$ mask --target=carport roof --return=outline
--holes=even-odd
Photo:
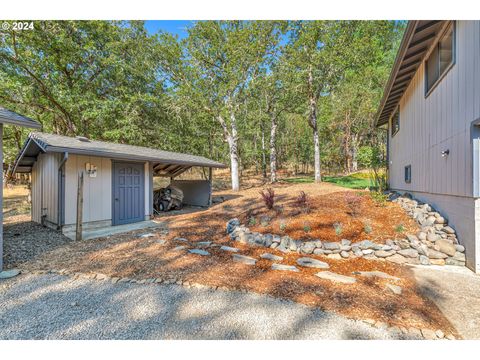
[[[6,109],[0,106],[0,123],[19,126],[37,129],[41,128],[41,125],[37,122],[29,118]]]
[[[100,141],[92,140],[82,137],[70,137],[59,135],[36,132],[31,132],[26,142],[15,162],[15,171],[20,172],[30,172],[33,164],[36,160],[36,156],[40,153],[55,152],[104,157],[118,159],[144,161],[149,161],[156,164],[156,171],[162,170],[168,170],[159,175],[166,176],[175,176],[193,166],[217,168],[226,168],[224,164],[215,161],[204,157],[187,154],[165,151],[152,148]]]

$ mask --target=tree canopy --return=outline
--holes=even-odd
[[[253,168],[271,181],[276,181],[279,168],[294,172],[314,170],[316,179],[321,180],[321,172],[355,171],[361,164],[357,159],[359,148],[380,144],[379,137],[384,136],[372,127],[373,118],[404,27],[402,22],[384,21],[193,21],[184,39],[165,32],[149,35],[142,21],[37,21],[33,31],[0,30],[0,103],[5,107],[36,119],[43,125],[43,131],[72,136],[80,135],[92,138],[204,155],[231,165],[232,188],[239,189],[242,170]],[[26,130],[8,127],[5,131],[6,163],[13,161],[26,136]]]

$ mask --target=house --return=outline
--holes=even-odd
[[[391,189],[410,193],[416,198],[430,204],[447,217],[450,225],[455,229],[460,243],[465,247],[467,266],[476,272],[480,271],[480,76],[480,21],[409,21],[404,35],[376,117],[376,125],[388,128],[387,144],[389,185]]]
[[[16,113],[6,109],[0,106],[0,164],[2,164],[2,170],[3,168],[3,124],[10,125],[31,128],[38,129],[42,126],[35,121],[29,118]],[[8,277],[14,273],[3,272],[3,205],[3,173],[0,180],[0,209],[2,209],[0,213],[0,278],[4,278]]]
[[[211,170],[209,180],[190,180],[178,181],[173,179],[192,167],[223,168],[223,164],[203,157],[164,151],[150,148],[92,140],[84,137],[71,137],[35,132],[30,134],[15,162],[14,172],[31,172],[32,221],[60,230],[70,238],[75,231],[77,222],[77,200],[80,195],[83,200],[82,224],[84,230],[89,230],[150,220],[153,214],[153,177],[158,176],[169,177],[174,184],[185,192],[184,203],[191,205],[208,205],[211,198]],[[83,186],[79,186],[80,176],[83,176]]]

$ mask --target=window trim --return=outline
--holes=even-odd
[[[456,29],[456,21],[451,21],[443,30],[439,36],[438,36],[430,50],[426,56],[423,63],[424,69],[424,97],[427,98],[431,94],[446,75],[456,63],[456,50],[457,46]],[[446,34],[452,28],[452,37],[453,41],[452,48],[452,61],[438,78],[432,85],[428,90],[427,69],[427,62],[434,48],[438,46],[441,40]]]
[[[410,184],[411,182],[412,175],[411,170],[411,164],[410,164],[404,167],[404,179],[405,183]],[[408,171],[408,175],[409,175],[407,179],[407,169]]]
[[[392,138],[399,132],[400,128],[400,108],[398,105],[397,107],[393,113],[393,114],[390,120],[391,126],[391,136]],[[395,117],[398,113],[398,127],[396,131],[394,133],[393,129],[394,129],[393,125],[393,121]]]

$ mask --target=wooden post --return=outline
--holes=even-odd
[[[212,167],[209,167],[209,172],[208,177],[209,175],[210,189],[209,202],[209,206],[213,205],[212,204],[212,200],[213,184],[212,180],[213,178],[213,171]]]
[[[76,227],[76,239],[77,241],[82,240],[82,233],[83,211],[83,185],[84,181],[83,170],[78,176],[77,200],[77,206]]]

